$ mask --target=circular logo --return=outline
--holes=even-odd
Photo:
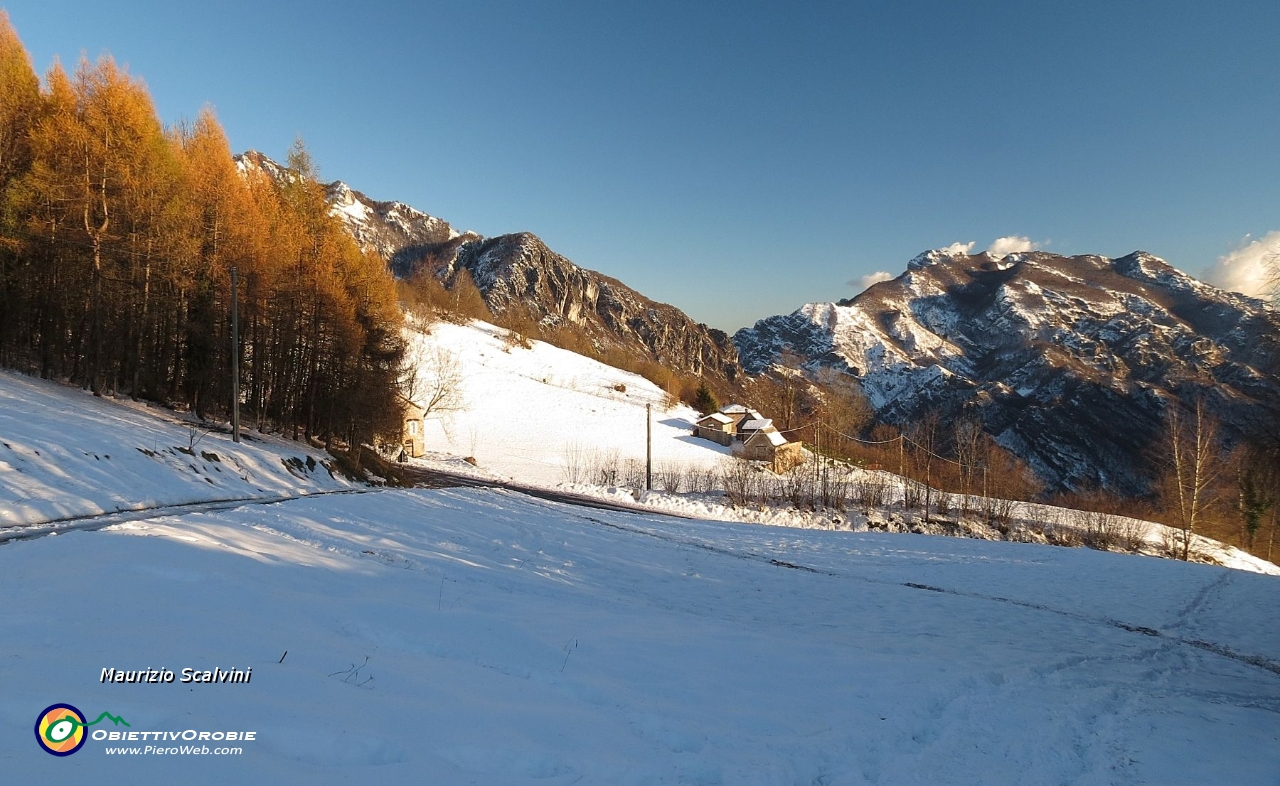
[[[50,705],[38,715],[35,726],[35,735],[38,743],[47,752],[56,756],[67,756],[79,750],[84,744],[87,735],[85,730],[86,718],[76,707],[63,703]]]

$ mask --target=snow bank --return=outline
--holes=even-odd
[[[210,433],[172,412],[136,403],[97,398],[87,392],[9,372],[0,372],[0,526],[36,524],[50,520],[200,501],[287,496],[350,486],[346,481],[332,477],[322,464],[326,456],[297,443],[248,432],[239,446],[232,442],[229,434]]]

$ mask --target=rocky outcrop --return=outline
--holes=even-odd
[[[464,270],[468,271],[494,314],[502,314],[518,309],[549,330],[565,328],[581,332],[601,348],[613,346],[646,357],[683,373],[733,382],[739,371],[736,348],[727,333],[694,322],[678,308],[652,301],[613,278],[580,267],[550,249],[532,233],[519,233],[465,243],[454,259],[439,271],[448,285]]]
[[[361,247],[373,251],[386,260],[396,275],[405,276],[411,273],[419,260],[479,238],[474,232],[460,233],[444,220],[424,213],[403,203],[394,201],[375,201],[339,180],[325,185],[331,213],[340,218]]]
[[[450,259],[462,243],[481,238],[476,233],[458,231],[445,221],[397,201],[377,201],[339,180],[324,185],[330,213],[341,221],[362,249],[376,253],[385,260],[397,276],[409,276],[423,260]],[[258,170],[279,183],[295,176],[293,171],[259,152],[251,150],[234,157],[241,171]]]

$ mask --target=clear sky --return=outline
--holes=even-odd
[[[636,3],[594,2],[167,2],[32,0],[5,5],[41,73],[54,61],[109,53],[147,81],[164,121],[193,118],[203,104],[213,104],[236,150],[254,148],[281,159],[296,136],[304,138],[325,179],[340,179],[378,199],[396,199],[485,235],[530,230],[577,264],[604,272],[727,331],[808,302],[849,297],[877,270],[897,275],[919,251],[960,242],[983,248],[1014,235],[1053,252],[1118,255],[1143,248],[1194,274],[1280,227],[1280,1],[1047,2]]]

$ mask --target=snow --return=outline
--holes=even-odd
[[[787,443],[788,440],[781,433],[774,431],[765,431],[765,437],[769,440],[770,444],[776,447]]]
[[[235,446],[225,434],[194,432],[175,414],[9,373],[0,374],[0,515],[11,530],[49,518],[148,505],[247,497],[267,503],[159,514],[136,513],[106,529],[0,543],[0,682],[0,772],[5,783],[277,783],[940,784],[1273,784],[1280,769],[1280,579],[1243,570],[1031,544],[867,532],[867,516],[726,508],[710,496],[628,491],[565,483],[563,433],[589,447],[642,456],[644,404],[654,404],[655,456],[714,469],[727,449],[689,436],[692,409],[662,410],[664,393],[642,379],[549,346],[508,347],[495,327],[437,325],[415,343],[447,346],[466,367],[466,409],[447,420],[485,470],[703,517],[738,516],[757,523],[739,524],[577,508],[500,490],[353,490],[318,465],[324,456],[295,443],[263,438]],[[255,731],[238,755],[115,755],[106,749],[165,743],[92,741],[66,759],[42,754],[30,732],[38,712],[56,701],[121,716],[134,732]],[[253,669],[246,684],[103,684],[108,669]],[[1014,516],[1052,520],[1056,509],[1020,504]],[[471,467],[452,457],[442,429],[437,464]]]
[[[0,546],[0,637],[11,645],[1,662],[0,759],[7,781],[87,783],[527,783],[710,784],[1273,783],[1279,768],[1280,632],[1271,622],[1280,591],[1275,578],[1210,567],[1088,551],[918,536],[791,530],[586,511],[490,490],[417,490],[310,499],[150,521]],[[58,701],[124,717],[133,730],[253,730],[240,756],[117,756],[93,739],[67,760],[41,754],[29,732],[38,710]],[[102,668],[253,668],[252,683],[236,685],[112,685],[99,682]],[[110,590],[99,596],[49,592],[49,576],[72,576],[76,588]]]
[[[359,225],[367,225],[370,219],[371,212],[368,206],[358,199],[349,187],[342,183],[337,183],[336,196],[330,204],[330,213],[336,216],[345,216],[347,220]]]
[[[348,482],[331,476],[324,466],[328,456],[296,442],[269,437],[245,429],[245,441],[236,446],[228,433],[212,432],[191,420],[184,421],[171,412],[95,397],[87,392],[9,372],[0,372],[0,526],[37,523],[65,518],[202,501],[289,496],[351,487]]]
[[[429,417],[424,427],[429,465],[437,465],[454,456],[473,456],[489,474],[550,487],[569,480],[569,464],[614,458],[620,464],[645,461],[645,405],[652,405],[653,464],[657,467],[716,468],[729,454],[729,448],[692,436],[693,425],[701,417],[697,411],[680,403],[668,407],[667,395],[647,379],[535,340],[530,350],[508,344],[501,329],[477,320],[467,325],[431,324],[429,336],[413,329],[406,333],[419,356],[429,357],[441,346],[455,358],[462,368],[462,410]]]

